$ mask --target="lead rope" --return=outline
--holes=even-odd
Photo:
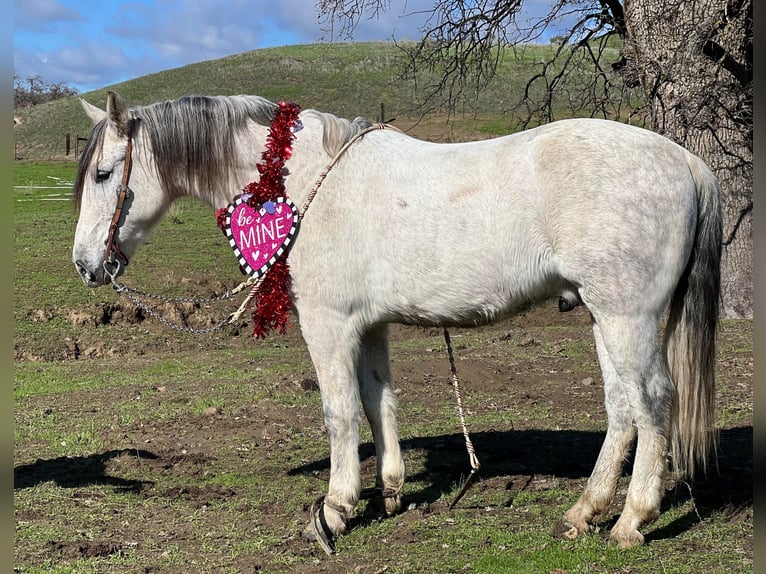
[[[451,375],[450,380],[454,390],[462,430],[471,467],[471,471],[467,479],[463,482],[462,487],[449,507],[451,511],[467,491],[473,482],[474,478],[480,467],[479,461],[472,443],[468,429],[462,404],[462,400],[459,381],[450,337],[448,330],[445,327],[443,331],[449,359]]]

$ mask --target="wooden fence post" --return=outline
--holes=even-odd
[[[77,159],[79,155],[79,145],[81,141],[83,142],[87,142],[88,138],[82,137],[81,137],[77,134],[75,134],[75,138],[76,142],[75,147],[75,159]]]

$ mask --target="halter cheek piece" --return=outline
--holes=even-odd
[[[116,237],[117,232],[122,214],[124,203],[126,199],[132,192],[128,185],[132,164],[132,137],[129,137],[126,152],[121,184],[117,187],[117,202],[114,213],[112,217],[106,242],[105,258],[103,264],[104,271],[113,281],[119,273],[121,268],[128,265],[128,259],[122,252]],[[114,266],[114,271],[110,270],[110,266]]]

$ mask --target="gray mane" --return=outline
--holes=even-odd
[[[306,110],[307,114],[312,114],[319,118],[323,126],[323,146],[326,152],[330,157],[334,157],[344,144],[360,132],[372,125],[372,123],[363,117],[357,117],[353,121],[327,113],[314,110]]]
[[[138,130],[145,130],[150,140],[162,187],[171,199],[187,194],[189,189],[196,189],[211,198],[219,191],[228,191],[231,173],[236,165],[236,136],[242,133],[250,120],[262,125],[270,125],[275,116],[278,106],[268,100],[254,96],[235,96],[223,97],[187,96],[175,101],[164,102],[134,109],[131,114],[138,119]]]
[[[215,197],[219,191],[229,191],[230,175],[236,165],[236,136],[244,131],[249,120],[265,126],[270,126],[279,108],[275,103],[257,96],[191,96],[131,109],[130,137],[136,137],[142,132],[149,138],[163,190],[170,199],[188,194],[188,189],[196,189],[209,198]],[[332,158],[344,143],[372,124],[364,118],[357,118],[352,121],[314,110],[306,110],[320,118],[324,129],[323,146]],[[106,119],[94,126],[81,157],[74,189],[74,200],[79,207],[84,181],[94,156],[99,153],[103,144]]]
[[[90,135],[85,144],[79,161],[77,173],[74,185],[74,193],[73,198],[76,207],[79,211],[85,179],[94,156],[101,150],[103,143],[106,124],[106,118],[94,125]]]

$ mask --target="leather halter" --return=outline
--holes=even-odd
[[[103,264],[104,269],[107,274],[114,279],[118,275],[120,268],[128,265],[128,259],[122,252],[117,241],[116,236],[123,210],[124,203],[127,197],[132,193],[128,185],[132,164],[132,136],[128,140],[121,184],[117,187],[117,202],[114,213],[112,217],[106,242],[105,258]],[[109,266],[116,264],[114,272],[110,271]]]

